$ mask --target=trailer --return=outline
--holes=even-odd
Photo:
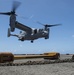
[[[14,61],[14,60],[27,59],[40,58],[52,60],[55,60],[60,58],[60,53],[55,52],[51,52],[40,54],[35,55],[37,54],[26,55],[28,54],[24,55],[15,55],[9,52],[3,52],[1,53],[0,54],[0,63],[4,63],[9,62],[9,63]]]

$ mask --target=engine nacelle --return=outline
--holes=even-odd
[[[49,30],[49,28],[47,29],[48,33],[45,38],[46,39],[50,38],[49,37],[50,28]]]
[[[15,29],[15,25],[16,19],[16,15],[11,15],[10,18],[10,27],[12,33]]]

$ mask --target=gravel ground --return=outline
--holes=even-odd
[[[74,75],[74,63],[56,63],[58,64],[53,64],[39,65],[31,65],[17,66],[9,66],[7,67],[8,66],[3,67],[5,66],[0,66],[0,75]],[[29,60],[44,60],[42,59],[27,59],[23,60],[17,60],[13,62],[23,62]],[[68,55],[61,55],[61,59],[67,58],[71,58],[71,55],[66,56]]]
[[[31,65],[17,66],[12,66],[4,67],[0,67],[0,75],[74,75],[74,63],[59,63],[57,64],[53,64],[39,65]]]

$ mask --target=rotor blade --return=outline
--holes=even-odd
[[[16,9],[20,6],[21,2],[15,1],[13,1],[12,10],[14,13]]]
[[[45,25],[41,23],[42,22],[37,21],[38,24]]]
[[[10,15],[11,13],[12,12],[8,12],[4,13],[0,13],[2,15]]]
[[[47,24],[43,26],[49,27],[58,26],[62,24],[58,24],[50,25]]]
[[[46,24],[42,24],[41,22],[37,21],[37,23],[42,25],[46,27],[49,27],[58,26],[62,24],[48,24],[50,25]]]

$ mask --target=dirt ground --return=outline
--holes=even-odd
[[[72,63],[58,63],[56,64],[57,63],[53,64],[37,65],[31,65],[17,66],[7,66],[9,67],[5,66],[0,66],[0,75],[74,75],[74,62]],[[68,58],[72,57],[71,56],[71,55],[66,56],[68,55],[63,55],[62,54],[61,59]],[[13,62],[23,62],[28,60],[32,60],[31,59],[28,59],[24,60],[17,60]],[[44,60],[42,59],[35,59],[38,60]],[[35,60],[34,58],[33,60]]]
[[[4,67],[0,67],[0,75],[74,75],[74,63],[59,63],[57,64],[53,64],[39,65],[31,65],[17,66],[12,66]]]

